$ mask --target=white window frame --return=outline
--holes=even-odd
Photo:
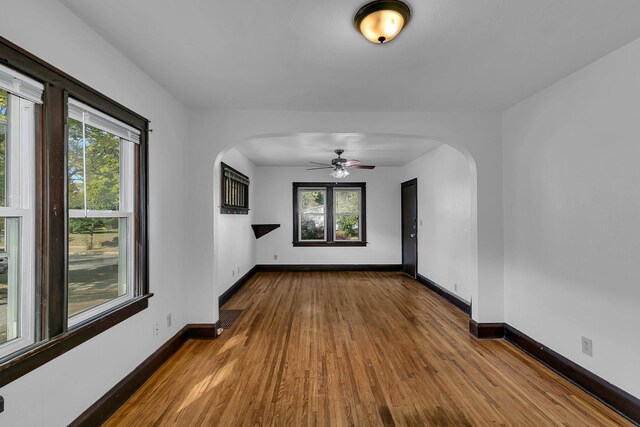
[[[8,119],[7,128],[5,181],[7,187],[5,207],[0,207],[0,218],[19,218],[19,245],[20,261],[15,272],[17,279],[13,293],[9,290],[8,295],[18,298],[17,324],[7,326],[7,339],[11,334],[16,336],[0,346],[0,359],[34,343],[35,339],[35,176],[35,103],[8,92]],[[11,303],[7,302],[8,317]],[[14,332],[9,334],[13,326]]]
[[[316,188],[314,187],[300,187],[297,192],[298,202],[298,242],[327,242],[328,217],[327,212],[328,201],[327,199],[328,193],[327,188],[321,187]],[[315,191],[322,192],[324,195],[324,207],[323,211],[324,219],[324,239],[302,239],[302,223],[303,207],[301,195],[304,192],[313,192]]]
[[[85,209],[68,209],[68,218],[111,218],[126,219],[126,230],[119,226],[119,242],[126,242],[124,254],[119,250],[119,265],[125,264],[125,275],[124,286],[121,276],[118,280],[120,288],[119,293],[123,291],[123,295],[98,305],[82,311],[68,318],[68,325],[69,329],[82,324],[126,302],[134,297],[135,268],[135,255],[134,244],[135,240],[134,219],[134,144],[139,141],[139,133],[136,129],[137,134],[130,132],[127,128],[126,133],[118,130],[122,123],[78,101],[69,99],[70,116],[77,120],[78,116],[73,117],[71,113],[73,108],[76,115],[78,108],[82,109],[82,118],[83,126],[86,124],[106,131],[120,138],[120,197],[119,210],[96,210],[86,209],[86,187],[85,191]]]
[[[333,213],[333,238],[334,242],[362,242],[362,189],[358,187],[332,187]],[[336,195],[340,192],[354,192],[358,193],[358,213],[357,211],[358,219],[358,240],[344,240],[336,238],[338,230],[337,223],[338,216],[349,216],[355,213],[342,214],[338,214],[337,209],[337,199]]]

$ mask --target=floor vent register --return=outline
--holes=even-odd
[[[240,315],[242,312],[242,310],[220,310],[220,319],[221,327],[225,330],[230,328]]]

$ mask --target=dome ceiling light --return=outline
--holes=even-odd
[[[365,5],[358,10],[354,17],[354,23],[357,29],[370,41],[377,44],[382,44],[387,43],[395,38],[402,30],[410,20],[411,12],[409,6],[403,2],[398,0],[375,0]]]

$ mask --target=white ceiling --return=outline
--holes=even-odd
[[[354,30],[352,23],[353,14],[366,0],[248,0],[226,1],[185,0],[60,0],[68,7],[187,106],[198,107],[326,111],[459,111],[502,110],[628,42],[640,37],[640,0],[407,0],[413,10],[412,22],[397,39],[386,45],[373,45]]]
[[[315,167],[308,162],[328,163],[337,156],[333,151],[338,148],[344,149],[343,158],[360,160],[365,164],[380,166],[401,166],[438,147],[440,143],[422,138],[400,135],[380,134],[342,133],[303,133],[288,135],[271,135],[253,139],[242,143],[235,147],[255,164],[259,166],[284,166]]]

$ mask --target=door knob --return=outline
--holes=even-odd
[[[412,238],[416,237],[416,234],[415,233],[411,233],[410,236]]]

